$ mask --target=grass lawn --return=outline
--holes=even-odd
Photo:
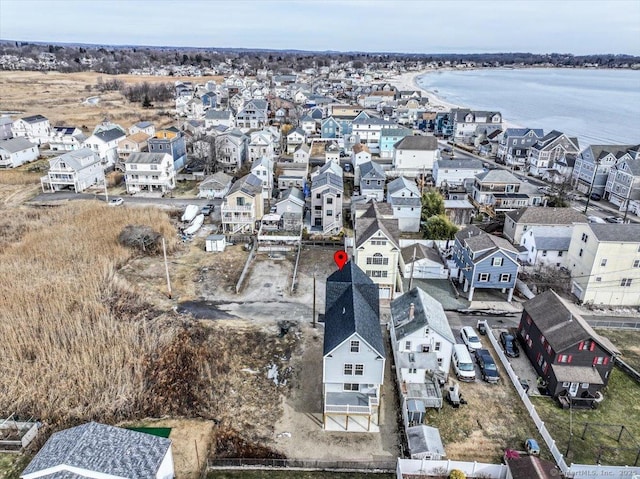
[[[20,474],[30,461],[29,457],[25,455],[9,454],[0,453],[0,479],[18,479]]]
[[[393,474],[365,473],[342,473],[325,471],[321,472],[287,471],[210,471],[207,476],[207,479],[375,479],[392,479],[396,476]]]
[[[638,371],[640,371],[640,332],[636,331],[626,330],[598,329],[597,332],[611,340],[616,347],[622,352],[621,359]]]
[[[605,399],[596,410],[562,410],[556,402],[548,398],[532,397],[531,399],[537,411],[562,453],[566,453],[572,423],[573,437],[569,453],[566,459],[567,463],[596,464],[600,446],[608,448],[631,448],[627,450],[603,449],[599,462],[604,465],[633,465],[640,447],[640,403],[637,399],[640,395],[640,386],[618,368],[614,368],[607,387],[604,391]],[[625,425],[625,431],[619,444],[617,439],[621,429],[620,425]],[[586,422],[594,425],[589,427],[584,440],[582,438]],[[609,426],[595,426],[597,424]]]

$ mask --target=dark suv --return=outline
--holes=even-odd
[[[509,333],[503,331],[500,335],[500,341],[503,347],[504,353],[505,351],[506,356],[511,357],[519,357],[519,350],[515,340],[514,336]]]
[[[479,349],[475,351],[476,360],[480,368],[482,379],[487,382],[492,383],[497,383],[500,377],[497,367],[490,353],[487,349]]]

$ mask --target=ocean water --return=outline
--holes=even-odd
[[[578,136],[581,148],[591,144],[640,144],[640,71],[623,70],[567,69],[491,69],[456,71],[438,71],[421,75],[416,81],[422,88],[432,91],[442,99],[465,108],[500,111],[506,121],[522,127],[543,128],[546,133],[554,129],[561,131],[571,136]]]

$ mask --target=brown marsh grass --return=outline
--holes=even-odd
[[[23,215],[10,211],[18,218],[12,226],[20,227],[19,221],[36,223],[43,226],[28,225],[18,242],[10,242],[0,253],[0,410],[3,414],[14,412],[24,416],[34,416],[53,423],[66,423],[95,418],[102,420],[128,417],[144,398],[144,361],[163,341],[171,341],[172,328],[160,326],[153,321],[128,321],[114,313],[113,301],[129,291],[129,285],[115,278],[116,269],[132,256],[132,252],[117,243],[117,235],[127,224],[148,224],[165,236],[173,249],[175,234],[166,214],[154,209],[112,208],[93,202],[79,203]],[[139,294],[128,294],[129,309],[140,310],[146,308]]]

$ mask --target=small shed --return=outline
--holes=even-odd
[[[424,421],[424,417],[426,412],[426,408],[424,402],[418,399],[409,399],[407,402],[407,409],[408,419],[410,424],[420,424]]]
[[[437,428],[424,425],[420,425],[407,428],[407,437],[411,459],[419,459],[440,460],[446,456],[439,432]]]
[[[226,239],[224,235],[216,234],[212,234],[207,237],[205,241],[205,250],[208,252],[224,252],[226,245]]]

